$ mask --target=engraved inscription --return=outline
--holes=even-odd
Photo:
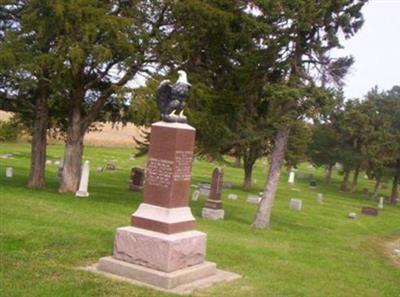
[[[193,155],[193,151],[176,151],[175,156],[175,164],[174,181],[190,181],[191,177],[191,167]]]
[[[147,163],[146,178],[146,183],[149,185],[158,186],[167,188],[171,185],[173,172],[173,161],[166,160],[153,158],[150,158]]]

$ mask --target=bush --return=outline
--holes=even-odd
[[[12,120],[10,121],[4,122],[0,122],[0,142],[5,142],[16,141],[21,133],[22,133],[22,129],[21,125]]]

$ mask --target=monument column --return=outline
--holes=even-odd
[[[195,138],[195,129],[187,124],[177,123],[157,122],[152,125],[151,130],[150,143],[147,163],[145,175],[144,194],[144,201],[132,216],[131,224],[136,227],[163,233],[170,234],[191,230],[194,228],[194,218],[188,205],[188,198],[190,189],[191,171]]]

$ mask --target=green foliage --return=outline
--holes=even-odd
[[[0,142],[9,142],[16,141],[23,131],[22,132],[23,128],[15,119],[12,119],[8,121],[0,121]]]
[[[286,166],[290,168],[291,167],[297,167],[298,164],[305,162],[308,158],[308,147],[311,140],[312,134],[310,125],[304,122],[300,121],[294,124],[291,129],[291,135],[288,142],[285,156]]]

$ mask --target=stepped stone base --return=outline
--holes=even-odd
[[[165,234],[130,226],[117,228],[115,239],[113,256],[115,259],[143,266],[164,272],[171,272],[204,262],[206,251],[206,234],[198,231],[189,231],[173,234]]]
[[[191,294],[194,290],[206,288],[221,282],[230,281],[241,278],[240,275],[234,273],[216,269],[216,264],[211,262],[205,262],[170,273],[162,272],[137,265],[117,260],[111,257],[105,257],[100,259],[97,264],[82,269],[99,274],[118,280],[167,292],[183,295]]]

